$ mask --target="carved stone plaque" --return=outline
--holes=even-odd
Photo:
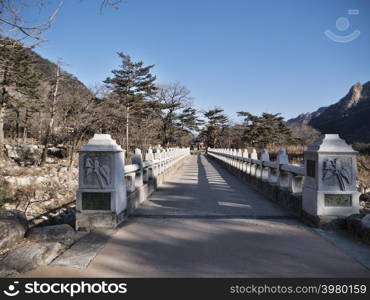
[[[308,160],[306,161],[307,171],[307,176],[315,178],[316,171],[316,167],[315,162],[314,160]]]
[[[325,206],[330,207],[351,207],[352,205],[352,195],[350,194],[325,194],[324,196],[324,200]]]
[[[111,157],[107,155],[101,154],[86,154],[83,159],[83,180],[84,184],[95,188],[99,188],[103,189],[109,187],[111,184],[111,177],[112,173],[111,162]]]
[[[85,210],[110,210],[111,208],[111,193],[101,193],[87,192],[83,192],[82,195],[82,209]]]
[[[352,159],[349,157],[329,157],[324,160],[322,168],[323,172],[322,180],[325,185],[330,186],[338,186],[342,191],[346,190],[347,186],[352,185],[353,178],[352,167]]]

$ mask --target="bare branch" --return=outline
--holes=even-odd
[[[30,22],[25,19],[20,10],[21,7],[28,9],[32,8],[32,3],[28,3],[18,0],[0,0],[0,31],[2,35],[6,35],[19,40],[23,40],[27,38],[40,42],[45,40],[42,36],[43,33],[50,28],[61,8],[65,0],[60,0],[58,5],[45,22],[32,25],[28,25]],[[45,6],[44,0],[37,0],[37,2],[33,3],[39,10]]]

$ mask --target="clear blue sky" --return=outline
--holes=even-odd
[[[127,0],[118,10],[106,9],[100,15],[99,0],[67,0],[57,19],[47,36],[48,42],[41,45],[36,51],[54,62],[60,56],[69,66],[64,68],[88,86],[105,79],[120,62],[115,52],[120,51],[131,55],[134,60],[143,60],[145,64],[155,64],[154,72],[160,83],[179,81],[191,91],[196,107],[206,109],[220,106],[233,118],[237,118],[235,112],[243,110],[258,114],[264,111],[275,113],[280,112],[287,118],[294,117],[302,112],[312,111],[322,106],[334,103],[346,94],[351,85],[358,81],[365,82],[370,80],[370,0],[362,0],[188,0]],[[362,32],[358,38],[348,43],[336,43],[323,34],[328,28],[337,35],[346,36],[356,30]],[[336,20],[340,17],[346,17],[350,22],[347,30],[345,24],[336,28]],[[348,15],[348,9],[359,9],[359,15]]]

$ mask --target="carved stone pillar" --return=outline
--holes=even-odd
[[[90,230],[101,227],[108,228],[112,228],[118,225],[123,219],[127,204],[126,186],[124,172],[124,152],[120,146],[107,134],[95,134],[93,138],[84,146],[79,150],[79,184],[77,192],[77,203],[76,228],[83,230]]]
[[[347,216],[351,214],[359,212],[359,194],[356,187],[356,156],[357,152],[336,134],[325,134],[316,140],[304,153],[305,169],[305,175],[303,187],[303,210],[307,213],[313,216]]]

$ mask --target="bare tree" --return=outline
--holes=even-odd
[[[29,39],[37,43],[44,41],[43,34],[51,27],[64,3],[64,0],[58,0],[57,4],[51,5],[49,0],[0,0],[0,36],[5,36],[20,40]],[[123,0],[97,0],[102,2],[100,7],[101,11],[106,7],[117,8],[122,1]],[[26,17],[31,15],[35,16],[42,11],[46,11],[52,7],[51,11],[45,20],[39,22],[31,20]]]
[[[31,15],[32,12],[39,11],[46,8],[47,4],[46,0],[0,0],[0,34],[3,36],[8,36],[19,40],[23,40],[27,38],[38,41],[43,41],[44,39],[41,35],[50,28],[62,6],[64,1],[60,0],[59,3],[47,19],[39,23],[33,22],[27,19],[26,14]]]
[[[60,70],[61,61],[58,61],[55,79],[55,83],[53,92],[51,96],[50,110],[50,117],[44,141],[44,146],[43,151],[41,156],[40,165],[44,164],[46,160],[47,153],[49,141],[52,134],[55,119],[56,109],[57,99],[59,95],[59,89],[60,83],[62,79],[61,68]]]
[[[162,140],[163,146],[171,142],[171,138],[174,136],[175,124],[179,113],[181,109],[183,109],[191,103],[190,91],[186,88],[177,82],[171,84],[160,87],[157,93],[155,98],[158,102],[160,106],[161,111],[160,116],[162,120]]]

